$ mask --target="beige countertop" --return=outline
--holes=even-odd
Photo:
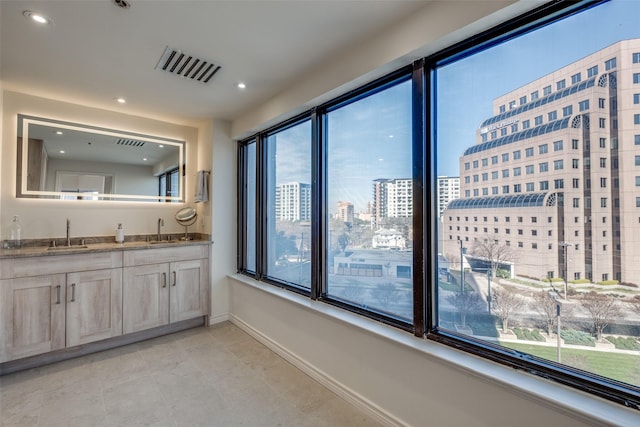
[[[26,247],[18,249],[0,249],[0,259],[46,256],[76,254],[135,250],[200,245],[208,245],[214,243],[210,240],[180,240],[164,241],[158,242],[154,241],[148,242],[144,241],[133,241],[121,243],[88,243],[83,246],[76,244],[69,246],[59,246],[55,248],[51,248],[47,246],[40,246]]]

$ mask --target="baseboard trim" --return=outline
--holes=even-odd
[[[370,416],[381,424],[392,427],[408,425],[379,406],[364,397],[298,356],[233,314],[228,314],[229,321],[247,333],[293,365],[318,382],[345,400]]]
[[[207,325],[210,326],[225,322],[225,321],[229,321],[229,313],[224,313],[224,314],[213,316],[209,316]]]

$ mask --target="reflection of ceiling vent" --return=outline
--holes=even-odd
[[[204,83],[208,83],[221,67],[209,61],[198,58],[181,51],[166,47],[158,63],[155,68],[161,70],[174,74],[178,76],[187,78]]]
[[[144,143],[146,142],[137,140],[120,138],[116,140],[115,144],[117,145],[135,147],[142,147],[146,144]]]

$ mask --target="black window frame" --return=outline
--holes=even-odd
[[[435,117],[436,110],[435,69],[448,64],[569,16],[608,1],[604,0],[555,0],[453,45],[320,105],[315,106],[291,119],[254,134],[238,142],[238,272],[322,302],[336,306],[412,333],[417,337],[422,337],[481,357],[506,366],[525,371],[633,408],[640,409],[640,388],[495,344],[438,327],[437,292],[437,251],[433,251],[441,237],[437,230],[437,151]],[[327,164],[326,141],[326,113],[383,90],[403,79],[412,81],[412,104],[413,230],[414,236],[413,259],[413,323],[408,323],[372,310],[366,310],[333,298],[326,293],[326,253],[327,223],[323,214],[326,210],[326,170]],[[264,249],[266,228],[263,223],[266,214],[262,201],[266,199],[264,176],[265,168],[262,141],[265,135],[309,118],[312,124],[312,216],[311,235],[312,243],[311,290],[306,290],[265,276],[265,258]],[[252,141],[256,143],[256,240],[256,272],[246,269],[246,202],[243,191],[246,186],[246,158],[242,148]]]

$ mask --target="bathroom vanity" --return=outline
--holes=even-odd
[[[171,242],[132,242],[121,244],[104,243],[87,246],[52,248],[40,247],[0,251],[0,373],[7,373],[125,344],[204,324],[209,312],[209,255],[210,241],[175,241]]]

